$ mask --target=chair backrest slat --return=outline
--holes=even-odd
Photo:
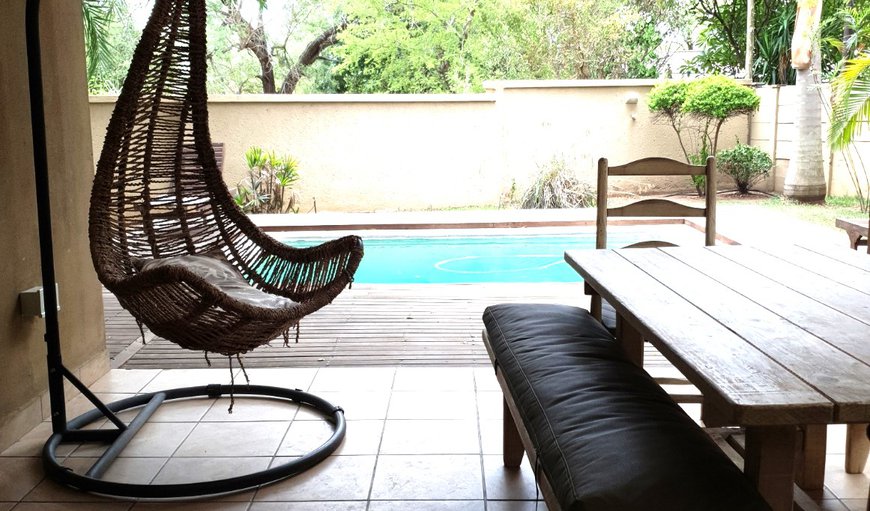
[[[609,217],[705,217],[705,245],[715,245],[716,235],[716,175],[715,158],[709,157],[704,165],[691,165],[667,158],[653,157],[638,160],[617,166],[610,166],[607,158],[601,158],[598,163],[597,215],[596,248],[607,248],[607,225]],[[705,176],[706,184],[705,208],[688,206],[668,199],[648,199],[636,201],[619,207],[608,207],[608,198],[609,176],[695,176]],[[650,240],[647,244],[660,242]]]

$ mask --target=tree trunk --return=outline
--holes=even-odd
[[[796,97],[795,138],[784,185],[783,193],[785,197],[801,202],[823,202],[826,195],[826,184],[824,175],[822,143],[823,139],[821,124],[822,116],[821,95],[818,87],[820,70],[819,52],[813,52],[812,65],[807,69],[796,69]]]

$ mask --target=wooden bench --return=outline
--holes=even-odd
[[[569,306],[533,304],[501,304],[488,307],[484,313],[484,339],[504,394],[504,465],[517,468],[526,452],[549,510],[622,511],[652,509],[722,511],[761,510],[770,508],[740,470],[643,369],[631,363],[610,333],[585,310]]]
[[[868,221],[865,219],[848,219],[838,218],[835,222],[836,227],[840,228],[845,230],[849,238],[851,248],[857,250],[860,245],[867,245],[868,233]]]

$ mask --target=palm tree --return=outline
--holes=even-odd
[[[826,195],[826,185],[824,176],[821,132],[822,108],[819,77],[821,73],[820,54],[817,32],[821,15],[822,0],[798,0],[798,12],[795,23],[795,33],[792,50],[792,65],[796,70],[797,110],[795,120],[795,132],[794,149],[785,179],[783,193],[786,197],[803,202],[822,202]]]

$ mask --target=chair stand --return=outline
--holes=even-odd
[[[250,385],[214,385],[178,388],[135,396],[105,405],[110,414],[106,415],[101,409],[94,409],[68,422],[65,431],[53,434],[45,444],[42,453],[43,465],[47,475],[57,482],[84,491],[117,497],[155,499],[164,499],[211,496],[242,491],[294,476],[314,466],[334,452],[344,438],[346,427],[343,410],[314,395],[302,391],[270,386]],[[163,402],[201,396],[212,398],[230,394],[231,390],[235,396],[266,396],[308,406],[319,412],[334,428],[332,436],[319,447],[300,457],[295,457],[289,462],[261,471],[223,479],[181,484],[136,484],[108,481],[100,478],[141,427]],[[108,443],[109,447],[85,474],[77,474],[58,462],[56,450],[61,443]],[[121,423],[117,429],[81,429],[103,418],[116,422],[115,413],[138,407],[142,408],[128,426]]]

